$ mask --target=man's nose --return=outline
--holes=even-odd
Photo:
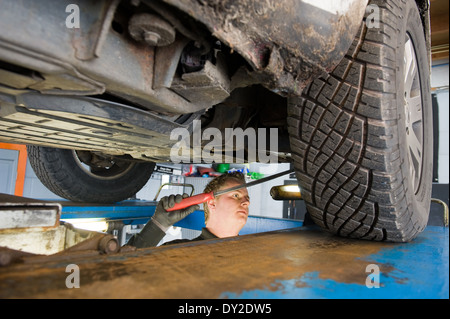
[[[244,197],[241,202],[241,205],[244,206],[249,206],[250,202],[248,198]]]

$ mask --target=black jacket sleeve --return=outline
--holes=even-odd
[[[148,223],[144,227],[141,232],[132,236],[126,245],[137,247],[135,248],[155,247],[161,240],[165,236],[165,232],[163,231],[150,219]]]

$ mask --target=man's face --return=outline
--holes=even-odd
[[[246,187],[238,190],[221,195],[217,197],[208,204],[211,222],[219,223],[225,227],[229,227],[241,229],[245,224],[248,219],[250,199]],[[229,188],[240,185],[242,184],[236,181],[228,181],[220,190]]]

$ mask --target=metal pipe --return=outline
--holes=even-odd
[[[448,227],[449,225],[449,212],[448,205],[443,201],[439,199],[433,198],[432,197],[431,201],[442,205],[444,209],[444,227]]]
[[[279,186],[275,186],[271,188],[270,193],[271,197],[275,200],[302,200],[301,191],[298,185],[281,185]]]

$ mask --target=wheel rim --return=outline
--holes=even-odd
[[[412,185],[415,193],[417,193],[420,183],[422,173],[423,157],[423,136],[424,132],[423,123],[423,107],[420,83],[420,77],[414,45],[408,33],[407,36],[405,46],[404,68],[405,72],[404,98],[405,116],[406,140],[407,152],[409,160],[409,172],[412,179]]]
[[[123,176],[133,168],[135,164],[129,162],[111,159],[104,158],[100,165],[91,161],[92,157],[92,153],[88,151],[73,151],[73,155],[76,162],[81,169],[87,174],[97,179],[104,180],[111,180],[119,178]]]

